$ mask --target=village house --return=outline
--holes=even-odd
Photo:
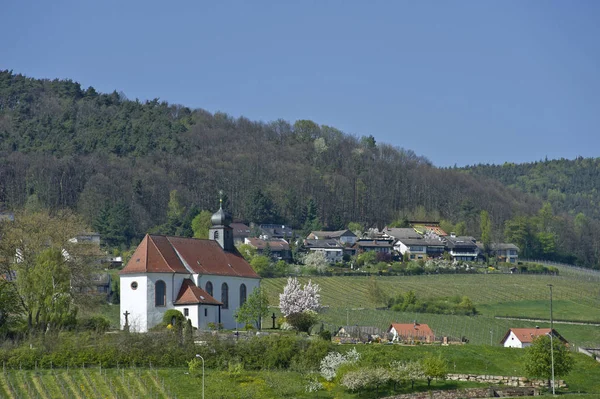
[[[499,261],[503,262],[512,263],[517,263],[518,259],[518,255],[519,249],[516,245],[509,243],[491,243],[491,251],[492,255],[496,257]]]
[[[433,332],[427,324],[420,324],[416,322],[412,323],[403,324],[399,323],[392,323],[386,332],[392,335],[392,341],[397,342],[401,341],[411,343],[420,342],[431,343],[435,341],[435,336]]]
[[[552,332],[553,339],[558,339],[565,344],[569,343],[559,334],[556,331],[549,328],[537,328],[510,328],[501,341],[501,343],[504,347],[519,348],[525,348],[532,345],[533,341],[540,336],[548,335]]]
[[[211,218],[212,226],[209,230],[209,239],[201,239],[155,235],[146,235],[135,251],[130,260],[120,273],[121,328],[139,332],[145,332],[161,323],[165,312],[170,309],[177,309],[190,321],[193,327],[206,329],[210,323],[222,324],[224,328],[233,329],[237,325],[234,316],[249,294],[260,285],[260,278],[235,248],[229,216],[220,208]]]
[[[294,233],[291,227],[279,224],[260,224],[259,228],[261,232],[260,235],[265,236],[269,239],[284,239],[288,240],[291,239]]]
[[[229,225],[232,229],[233,239],[235,245],[244,243],[246,238],[250,237],[251,233],[250,227],[243,223],[238,222],[234,222]]]
[[[345,229],[347,230],[331,231],[312,231],[307,237],[307,239],[314,240],[335,240],[339,242],[343,246],[351,246],[355,244],[357,240],[357,236],[351,230]]]
[[[332,239],[304,239],[303,245],[305,249],[311,252],[319,252],[324,255],[328,262],[333,263],[341,262],[343,259],[344,249],[342,245],[336,240]]]
[[[256,238],[251,237],[245,239],[244,243],[256,249],[258,255],[262,255],[269,251],[270,251],[270,257],[274,259],[287,261],[291,259],[291,253],[289,243],[283,239],[276,239]]]
[[[444,237],[445,245],[447,252],[452,256],[453,260],[462,261],[476,261],[479,254],[479,249],[474,238],[470,236],[456,236],[452,234],[449,236]]]
[[[376,252],[381,253],[391,254],[393,249],[393,240],[385,239],[359,239],[354,246],[359,252],[365,252],[372,251]]]

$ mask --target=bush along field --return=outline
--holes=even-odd
[[[104,356],[105,363],[94,362],[106,348],[106,341],[98,348],[90,341],[77,343],[71,352],[62,355],[66,366],[57,367],[46,363],[53,356],[57,359],[57,349],[34,347],[4,348],[2,352],[3,371],[0,375],[0,398],[201,398],[203,377],[201,360],[194,355],[197,351],[205,359],[204,380],[205,398],[377,398],[412,392],[484,387],[488,384],[452,381],[443,378],[447,373],[510,376],[525,376],[525,351],[485,345],[424,345],[410,346],[377,344],[359,345],[335,345],[315,337],[273,334],[234,341],[230,334],[207,337],[206,345],[182,343],[174,333],[160,336],[152,333],[152,340],[142,336],[129,337],[127,342],[132,348],[112,353],[113,359]],[[582,393],[581,397],[590,398],[600,396],[600,364],[581,354],[573,354],[574,363],[572,371],[564,378],[569,388],[559,393]],[[151,345],[151,340],[163,343]],[[68,341],[65,336],[57,341]],[[132,362],[119,362],[126,359]]]

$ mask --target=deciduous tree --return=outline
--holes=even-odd
[[[552,373],[552,356],[554,365],[554,373],[555,377],[564,376],[570,372],[573,366],[573,358],[567,347],[557,338],[552,339],[546,335],[537,337],[533,342],[532,345],[525,349],[525,370],[528,376],[547,379],[549,388],[551,383]],[[553,354],[551,351],[551,341],[552,342]]]

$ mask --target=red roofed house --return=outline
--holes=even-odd
[[[415,322],[406,324],[392,323],[387,332],[393,335],[392,341],[418,341],[430,343],[435,341],[435,336],[433,332],[427,324],[419,324]]]
[[[208,323],[222,323],[225,328],[231,329],[236,327],[234,315],[250,293],[260,285],[260,278],[237,251],[233,243],[233,236],[229,218],[221,208],[211,218],[212,226],[209,231],[209,239],[201,239],[155,235],[146,235],[127,264],[120,272],[121,328],[126,326],[126,312],[128,326],[131,331],[144,332],[160,323],[165,312],[170,309],[180,310],[191,322],[193,326],[202,329],[207,328]]]
[[[551,328],[510,328],[501,341],[504,347],[524,348],[530,346],[536,337],[550,334]],[[553,330],[553,337],[557,338],[565,344],[569,343],[555,330]]]

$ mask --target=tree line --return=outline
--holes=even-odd
[[[494,180],[456,170],[440,169],[412,151],[377,142],[373,136],[355,137],[330,126],[317,124],[311,120],[259,122],[172,104],[156,99],[149,101],[130,100],[122,93],[102,94],[69,80],[32,79],[9,71],[0,71],[0,208],[57,211],[63,209],[74,210],[89,225],[101,230],[112,247],[126,247],[135,243],[148,231],[193,236],[192,221],[201,211],[214,212],[218,206],[218,191],[222,189],[226,197],[225,206],[235,219],[248,222],[283,223],[296,228],[344,229],[351,221],[365,228],[397,224],[409,219],[441,219],[475,236],[480,236],[480,214],[484,209],[489,215],[493,240],[504,241],[505,222],[518,217],[533,218],[542,207],[542,200]],[[598,254],[579,255],[562,230],[556,230],[556,253],[570,253],[582,265],[597,266]],[[558,213],[554,216],[563,224],[575,228],[574,217]],[[179,208],[171,207],[174,191]]]

